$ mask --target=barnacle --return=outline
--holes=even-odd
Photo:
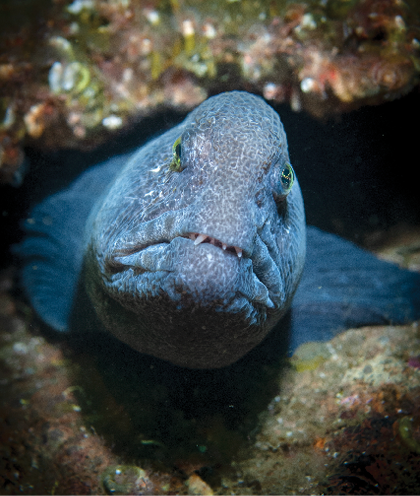
[[[45,105],[44,103],[40,103],[31,107],[24,117],[24,121],[29,134],[32,138],[37,138],[41,136],[45,128],[45,123],[43,117]]]
[[[137,466],[125,465],[109,466],[102,475],[102,482],[107,494],[151,494],[150,490],[153,490],[153,485],[143,469]]]
[[[74,61],[67,64],[63,64],[59,62],[55,62],[51,67],[49,74],[49,81],[50,87],[53,92],[58,94],[63,92],[75,94],[78,94],[84,91],[88,86],[91,81],[91,75],[88,67],[80,62]]]
[[[64,96],[68,110],[67,122],[72,129],[75,137],[84,138],[88,129],[96,128],[101,123],[110,130],[120,127],[115,119],[104,120],[104,105],[102,84],[96,75],[97,71],[87,62],[77,61],[77,52],[69,41],[61,37],[54,37],[52,44],[58,51],[58,55],[62,56],[62,61],[57,61],[52,64],[48,77],[49,86],[53,94]]]
[[[59,36],[54,36],[49,39],[49,44],[57,50],[59,54],[67,59],[72,60],[74,59],[74,53],[72,45],[68,40],[63,37]]]

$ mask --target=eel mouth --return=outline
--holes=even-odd
[[[155,242],[145,245],[133,246],[128,249],[124,249],[116,250],[109,258],[106,262],[108,270],[112,273],[118,273],[130,266],[142,267],[145,273],[149,271],[153,272],[157,269],[146,269],[146,265],[154,267],[154,264],[150,264],[150,258],[146,263],[146,259],[142,260],[141,265],[137,265],[139,261],[143,256],[147,256],[149,250],[160,246],[162,258],[165,254],[165,250],[171,242],[178,238],[188,239],[193,242],[194,247],[199,245],[208,243],[220,249],[227,254],[234,255],[238,261],[247,258],[242,248],[235,245],[229,245],[209,235],[197,232],[189,232],[179,235],[170,240],[165,239],[161,240],[154,240]]]
[[[270,256],[263,267],[254,267],[251,254],[244,248],[228,244],[212,236],[198,232],[183,232],[171,240],[165,239],[146,246],[134,247],[128,252],[115,254],[107,260],[104,275],[105,284],[109,287],[116,287],[119,294],[125,291],[129,293],[133,291],[133,285],[129,282],[147,273],[143,283],[153,293],[161,280],[173,301],[178,301],[181,286],[189,294],[196,298],[198,303],[220,301],[229,302],[239,311],[239,307],[254,308],[256,303],[273,310],[276,306],[270,294],[271,285],[265,281],[264,270],[275,274],[276,268]],[[257,245],[259,256],[266,253],[261,247],[263,244],[261,239]],[[204,246],[200,249],[195,249],[202,244],[212,244],[216,249]],[[132,270],[127,277],[119,275],[128,269]],[[274,298],[281,288],[274,287]],[[159,273],[156,279],[149,274]]]
[[[238,258],[242,258],[243,254],[243,250],[240,247],[228,245],[213,237],[205,234],[192,232],[182,236],[193,241],[195,246],[196,246],[202,243],[209,243],[215,246],[220,248],[224,251],[236,254]]]

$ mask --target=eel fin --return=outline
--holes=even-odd
[[[130,155],[121,155],[86,170],[66,189],[50,196],[32,209],[22,225],[26,235],[21,243],[12,248],[13,253],[22,260],[21,283],[32,305],[39,317],[52,328],[59,331],[68,331],[70,317],[83,262],[83,241],[86,221],[96,201],[103,193]]]
[[[301,344],[308,341],[326,341],[342,330],[368,325],[403,324],[420,318],[420,274],[402,269],[391,263],[379,260],[372,254],[343,239],[310,226],[307,232],[307,257],[302,279],[292,304],[292,314],[289,351],[292,352]]]

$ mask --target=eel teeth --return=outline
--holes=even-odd
[[[201,234],[199,234],[195,240],[194,243],[194,245],[197,245],[205,241],[208,237],[208,236]]]
[[[240,259],[243,255],[243,251],[240,247],[234,246],[229,246],[226,244],[221,242],[217,239],[207,235],[198,233],[189,233],[186,237],[192,240],[196,246],[204,242],[207,242],[215,246],[219,247],[223,249],[223,251],[228,251],[236,254]]]

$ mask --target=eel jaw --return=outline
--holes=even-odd
[[[237,254],[238,258],[242,258],[243,251],[240,247],[236,246],[229,246],[217,239],[205,234],[197,233],[189,233],[188,235],[184,236],[194,241],[194,245],[198,245],[202,243],[209,243],[220,248],[225,251],[231,252]]]

